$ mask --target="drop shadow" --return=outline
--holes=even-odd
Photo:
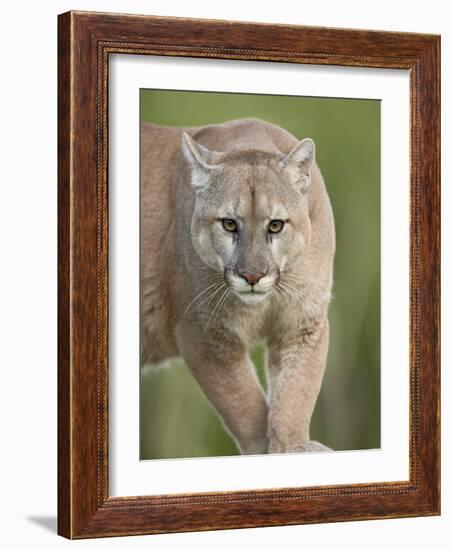
[[[57,518],[54,516],[27,516],[26,519],[32,523],[36,524],[44,529],[53,533],[57,533]]]

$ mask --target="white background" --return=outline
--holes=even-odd
[[[451,421],[452,416],[449,396],[452,390],[452,373],[447,367],[452,358],[450,334],[451,328],[451,293],[448,284],[443,287],[443,407],[443,480],[442,517],[228,531],[70,542],[55,536],[56,494],[56,83],[56,14],[71,9],[82,9],[241,20],[442,33],[443,131],[443,182],[451,181],[450,134],[450,86],[452,71],[452,20],[447,11],[448,2],[438,0],[403,2],[381,0],[378,4],[347,0],[340,2],[319,0],[303,3],[285,0],[267,4],[261,0],[217,2],[176,0],[87,2],[76,0],[40,3],[11,2],[2,6],[2,74],[0,109],[1,154],[0,167],[0,250],[1,254],[0,283],[0,365],[3,376],[0,386],[1,438],[0,499],[1,541],[4,548],[41,547],[52,549],[77,544],[89,549],[110,546],[133,548],[222,548],[273,547],[277,545],[378,549],[403,545],[412,549],[449,548],[452,528]],[[452,277],[451,251],[452,213],[450,209],[452,194],[450,185],[443,185],[443,282]]]

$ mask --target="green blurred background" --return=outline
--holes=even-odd
[[[299,138],[310,137],[315,141],[317,160],[325,180],[334,211],[337,239],[334,275],[333,300],[330,309],[330,346],[326,373],[311,425],[311,437],[337,450],[378,448],[380,444],[380,102],[376,100],[347,99],[155,90],[140,90],[140,112],[142,121],[171,126],[191,126],[219,123],[238,118],[255,117],[281,126]],[[240,454],[182,360],[177,359],[164,368],[142,369],[140,392],[140,459],[231,455]],[[260,343],[251,353],[261,381],[265,387],[264,361],[265,343]]]

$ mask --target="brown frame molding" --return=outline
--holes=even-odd
[[[78,538],[385,518],[436,515],[440,509],[440,360],[439,355],[440,301],[440,121],[440,37],[432,35],[370,31],[82,12],[69,12],[58,16],[58,302],[58,531],[63,537]],[[411,136],[410,229],[410,481],[383,483],[138,497],[108,497],[108,103],[108,60],[111,53],[179,56],[409,69],[410,73]]]

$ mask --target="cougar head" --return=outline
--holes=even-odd
[[[311,182],[311,169],[314,161],[315,149],[314,142],[308,138],[301,141],[287,154],[277,154],[254,150],[220,152],[209,150],[184,132],[182,142],[183,153],[191,169],[190,183],[195,190],[195,205],[191,223],[191,237],[194,248],[202,261],[215,271],[223,273],[225,282],[244,303],[253,304],[265,299],[279,283],[281,273],[300,257],[310,239],[311,227],[308,211],[307,190]]]

